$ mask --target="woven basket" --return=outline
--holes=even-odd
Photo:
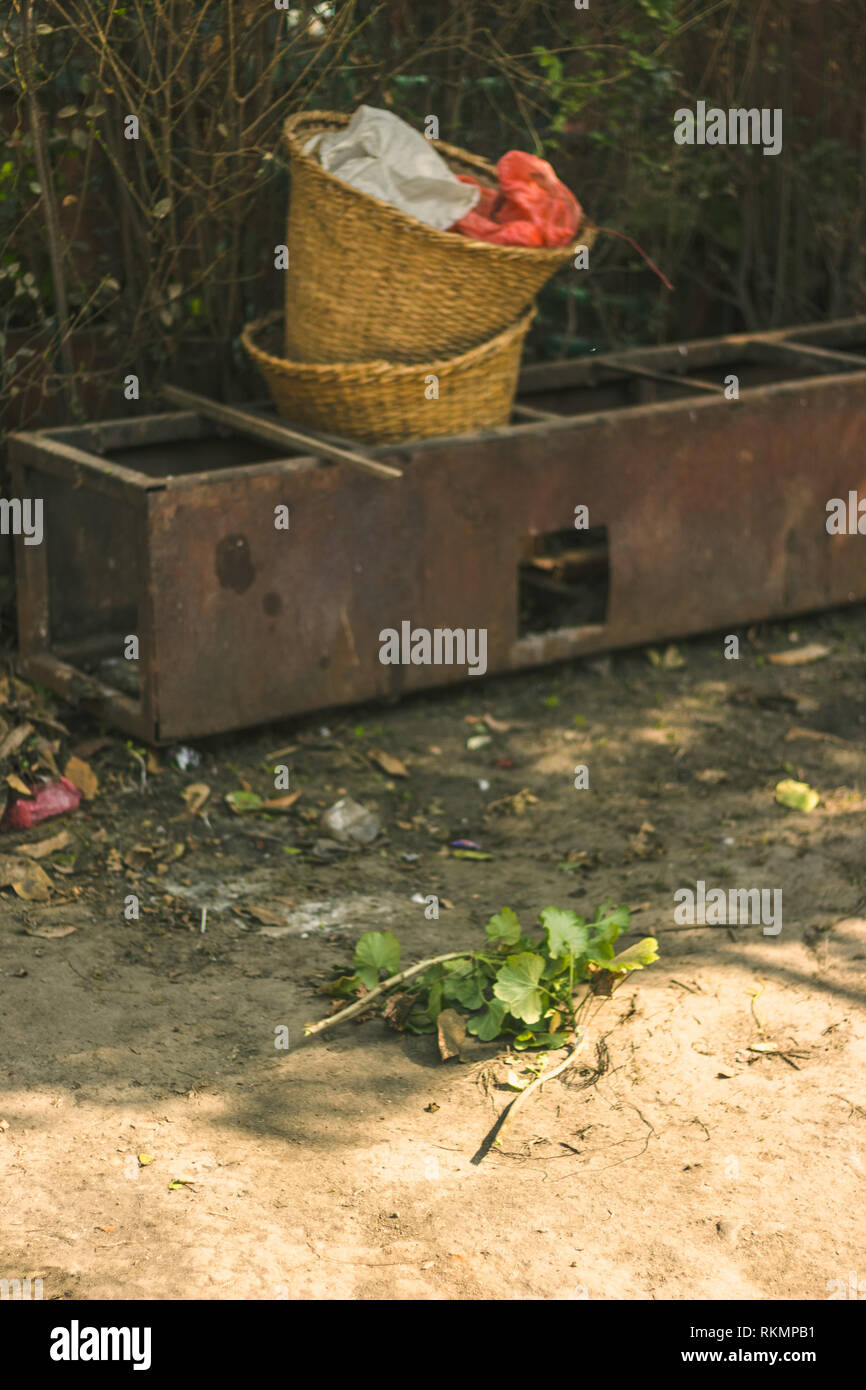
[[[517,386],[522,344],[535,312],[534,304],[518,321],[492,339],[458,356],[411,365],[379,361],[319,364],[291,361],[279,356],[281,310],[247,325],[242,334],[242,344],[265,378],[278,412],[291,422],[367,443],[399,442],[407,439],[461,433],[508,423]],[[431,377],[436,379],[437,398],[428,399],[434,388]]]
[[[323,169],[314,156],[303,152],[313,135],[347,126],[349,115],[311,110],[288,117],[283,132],[291,163],[291,191],[287,238],[290,259],[286,279],[286,356],[297,361],[354,362],[377,358],[392,362],[416,362],[454,355],[488,340],[513,323],[545,282],[574,255],[575,244],[591,245],[595,233],[586,227],[567,246],[553,249],[500,246],[432,228],[383,201],[358,190]],[[469,173],[482,182],[496,187],[496,170],[486,161],[439,141],[432,142],[454,173]]]

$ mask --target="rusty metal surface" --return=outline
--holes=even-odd
[[[161,742],[228,730],[311,710],[465,680],[466,667],[381,665],[379,632],[408,620],[416,628],[486,628],[488,674],[590,653],[866,600],[866,536],[827,534],[827,501],[853,492],[866,499],[866,372],[851,371],[793,379],[751,390],[745,377],[739,402],[693,392],[654,404],[575,414],[478,435],[375,451],[404,469],[402,481],[382,484],[343,466],[310,459],[267,457],[235,467],[130,483],[112,469],[95,483],[136,492],[136,559],[143,690],[141,707],[117,706],[118,723]],[[587,505],[592,526],[608,528],[610,585],[606,621],[520,636],[518,624],[518,574],[529,536],[568,531],[577,505]],[[22,628],[23,658],[47,685],[71,678],[52,669],[48,645],[32,636],[45,604],[34,560],[23,555]],[[688,367],[723,364],[759,335],[743,335],[741,343],[702,344]],[[587,366],[559,364],[553,372],[561,390],[575,387]],[[662,373],[674,363],[671,347],[638,354]],[[75,475],[80,487],[89,486],[83,442],[75,440]],[[551,376],[533,368],[532,388],[554,399]],[[290,506],[290,530],[274,528],[274,507]],[[164,415],[159,439],[171,439]],[[32,437],[27,462],[39,454]]]

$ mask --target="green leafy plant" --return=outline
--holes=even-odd
[[[373,1005],[373,1001],[400,989],[401,1008],[388,1013],[400,1028],[416,1034],[435,1032],[439,1014],[448,1007],[466,1016],[466,1031],[484,1043],[507,1037],[514,1049],[544,1051],[574,1043],[582,1016],[593,999],[609,997],[617,982],[632,970],[643,968],[658,958],[657,941],[649,936],[617,954],[614,943],[630,922],[628,907],[603,903],[589,922],[569,909],[548,906],[540,913],[541,939],[527,935],[513,909],[504,906],[485,926],[486,948],[437,957],[400,972],[401,950],[394,933],[370,931],[360,937],[354,956],[354,974],[342,976],[325,989],[335,997],[361,994],[359,1002],[307,1030],[308,1035]]]

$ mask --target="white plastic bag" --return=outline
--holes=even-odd
[[[446,230],[473,208],[481,195],[479,189],[462,183],[451,171],[427,138],[388,111],[360,105],[344,130],[318,134],[306,146],[305,153],[315,153],[323,168],[345,182],[396,207],[419,220],[440,230]]]

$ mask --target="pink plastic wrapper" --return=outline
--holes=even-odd
[[[61,777],[59,781],[41,784],[32,798],[19,798],[7,810],[0,823],[4,829],[15,830],[27,829],[42,821],[78,808],[83,794],[67,778]]]
[[[502,245],[557,247],[566,245],[576,233],[583,218],[582,209],[576,198],[556,176],[550,164],[538,157],[522,151],[512,150],[503,155],[497,165],[498,190],[487,188],[468,175],[457,175],[461,181],[481,188],[481,196],[475,207],[449,229],[476,239]]]

